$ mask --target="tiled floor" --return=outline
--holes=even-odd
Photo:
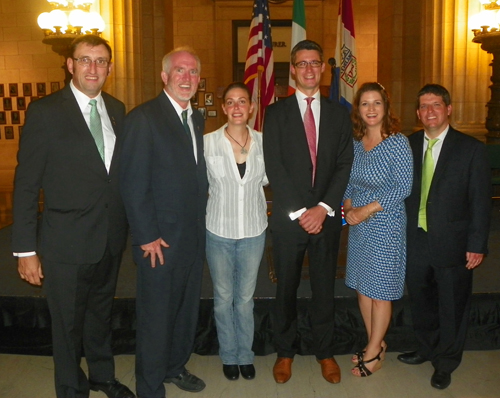
[[[222,373],[222,367],[218,356],[203,356],[193,355],[187,367],[191,372],[205,380],[207,387],[202,392],[195,394],[183,391],[172,385],[167,384],[167,397],[174,398],[325,398],[477,398],[500,398],[500,351],[466,351],[461,366],[453,373],[451,386],[445,390],[436,390],[429,385],[433,369],[429,362],[415,367],[402,364],[396,359],[397,353],[388,353],[382,369],[368,378],[362,379],[350,375],[350,356],[346,355],[336,357],[343,372],[342,382],[337,385],[328,384],[321,376],[319,366],[312,356],[297,356],[293,364],[293,375],[290,381],[283,385],[277,385],[272,378],[272,368],[276,355],[255,358],[257,377],[252,381],[240,380],[231,382],[225,379]],[[52,357],[43,357],[0,354],[0,398],[54,398]],[[134,355],[116,356],[116,376],[125,384],[135,391]],[[91,392],[90,398],[107,397],[101,392]]]

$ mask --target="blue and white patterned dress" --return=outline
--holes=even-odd
[[[353,208],[363,206],[377,200],[384,210],[376,213],[374,217],[357,225],[349,227],[348,251],[345,284],[370,298],[382,300],[396,300],[403,296],[406,261],[406,216],[404,200],[411,192],[413,167],[412,154],[407,138],[400,133],[388,137],[370,151],[365,150],[361,141],[354,141],[354,158],[349,183],[343,199],[351,199]]]

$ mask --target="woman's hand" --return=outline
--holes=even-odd
[[[349,225],[355,225],[359,224],[364,221],[373,217],[376,212],[384,210],[383,209],[377,200],[364,206],[356,207],[352,207],[349,200],[347,208],[344,202],[344,212],[345,218]]]
[[[363,207],[352,207],[347,212],[345,208],[344,209],[345,218],[349,225],[356,225],[366,220],[370,215],[370,213],[366,211],[366,210],[363,205]]]

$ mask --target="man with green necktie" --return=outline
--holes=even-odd
[[[401,362],[411,365],[417,365],[430,360],[435,369],[430,382],[434,388],[445,389],[451,384],[451,374],[460,364],[464,347],[468,322],[472,289],[472,270],[480,265],[487,251],[491,201],[490,171],[485,145],[474,138],[457,131],[448,124],[452,109],[450,95],[446,88],[437,84],[427,84],[417,94],[417,115],[425,128],[409,137],[414,159],[414,175],[412,193],[406,200],[407,214],[407,270],[406,281],[410,299],[414,332],[418,343],[417,351],[402,354],[397,357]]]
[[[112,68],[110,47],[107,41],[95,35],[82,35],[73,41],[66,63],[73,79],[61,90],[30,104],[19,148],[14,190],[12,249],[18,260],[18,271],[22,279],[34,285],[43,285],[51,317],[55,383],[55,397],[60,398],[89,397],[90,390],[101,390],[110,398],[130,398],[136,395],[116,379],[112,349],[111,313],[118,273],[127,233],[127,221],[119,190],[118,177],[121,136],[125,110],[124,104],[101,90]],[[41,188],[43,192],[43,212],[41,218],[41,232],[38,240],[38,204]],[[88,366],[88,376],[79,363],[84,355]]]

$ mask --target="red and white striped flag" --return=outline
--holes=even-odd
[[[253,8],[253,16],[250,28],[244,78],[244,82],[249,88],[252,94],[252,99],[256,105],[254,112],[248,124],[256,130],[261,131],[265,107],[274,102],[274,65],[272,44],[270,19],[267,0],[255,0]]]
[[[290,51],[292,50],[297,43],[301,41],[306,39],[306,22],[304,0],[294,0],[293,4],[292,27],[292,33]],[[292,77],[291,71],[289,77],[288,95],[292,95],[296,89],[295,81]]]

